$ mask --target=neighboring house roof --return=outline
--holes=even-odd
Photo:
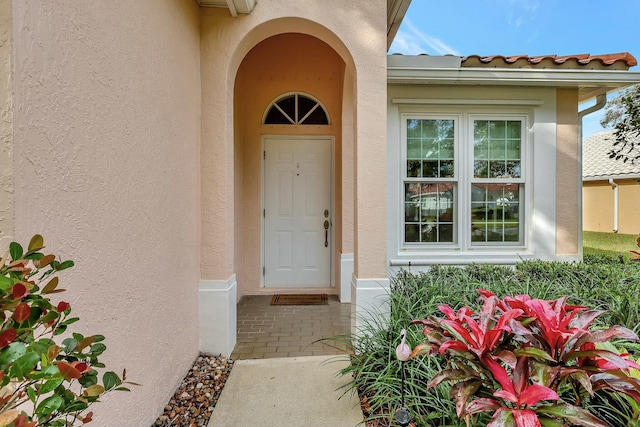
[[[609,152],[615,138],[613,130],[595,133],[584,140],[583,145],[583,180],[587,181],[614,178],[620,179],[625,178],[640,178],[640,165],[609,158]],[[634,137],[635,140],[640,144],[640,137]]]
[[[584,54],[559,56],[555,55],[533,56],[524,55],[512,56],[483,56],[475,55],[464,57],[449,55],[442,56],[393,54],[388,56],[387,74],[389,83],[406,84],[458,84],[501,86],[536,86],[578,88],[579,102],[584,102],[604,94],[612,92],[631,85],[640,82],[640,73],[628,70],[637,64],[636,58],[628,52],[596,55]]]

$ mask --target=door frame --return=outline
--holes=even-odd
[[[304,141],[313,140],[326,140],[330,145],[331,160],[330,161],[330,208],[331,212],[330,219],[330,243],[329,247],[330,251],[329,258],[330,269],[329,286],[320,288],[286,288],[293,291],[300,289],[311,291],[315,289],[335,289],[335,233],[334,229],[335,199],[335,140],[334,136],[328,135],[262,135],[261,140],[261,149],[263,153],[266,153],[266,141],[269,139],[279,139]],[[265,209],[266,177],[266,160],[264,154],[260,167],[261,185],[260,215],[260,237],[261,241],[260,248],[260,289],[265,290],[276,290],[284,288],[272,287],[266,287],[264,271],[265,265],[265,249],[266,245],[265,232],[265,218],[264,214]]]

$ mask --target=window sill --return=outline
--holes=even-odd
[[[435,265],[453,265],[478,264],[490,264],[511,265],[526,260],[534,259],[535,255],[533,252],[524,248],[513,248],[501,250],[496,250],[492,248],[492,250],[471,250],[463,252],[459,250],[443,251],[445,250],[438,250],[428,253],[423,252],[419,253],[414,252],[405,254],[400,254],[395,258],[389,260],[390,267],[426,266]]]

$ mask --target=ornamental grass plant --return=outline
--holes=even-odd
[[[594,330],[605,329],[612,325],[619,325],[637,334],[640,328],[640,263],[603,263],[597,260],[581,263],[569,263],[534,261],[525,261],[513,267],[486,265],[471,265],[464,267],[434,266],[427,272],[413,273],[401,270],[393,279],[390,291],[390,316],[384,316],[380,313],[366,313],[359,323],[363,325],[355,335],[345,339],[353,353],[350,366],[341,372],[351,378],[346,391],[357,391],[362,397],[370,426],[391,426],[395,423],[393,414],[401,405],[400,363],[396,360],[395,351],[402,329],[407,329],[407,342],[412,349],[425,341],[420,327],[407,327],[412,320],[425,318],[439,313],[438,306],[446,303],[455,313],[464,306],[475,312],[482,310],[483,301],[476,289],[484,289],[502,299],[507,296],[526,295],[533,299],[552,301],[566,297],[566,304],[586,307],[600,312],[589,326]],[[426,388],[437,373],[448,367],[449,360],[437,353],[430,356],[417,357],[405,363],[406,373],[405,405],[409,410],[416,426],[488,426],[494,413],[488,412],[460,418],[456,410],[456,402],[450,396],[452,381],[442,381],[437,386]],[[596,417],[615,427],[640,425],[639,409],[635,400],[619,394],[599,391],[577,403]],[[631,353],[630,360],[637,360],[640,353],[640,346],[630,341],[612,339],[613,350]]]

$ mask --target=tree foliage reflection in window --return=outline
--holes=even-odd
[[[325,109],[318,101],[307,95],[299,93],[286,94],[271,103],[263,119],[264,124],[324,125],[329,124],[329,119]]]

